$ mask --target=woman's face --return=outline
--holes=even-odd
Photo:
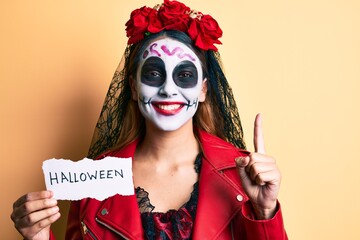
[[[133,85],[133,99],[137,100],[142,115],[160,129],[167,131],[172,131],[181,127],[193,117],[197,109],[199,103],[205,100],[206,89],[200,60],[192,50],[184,44],[176,40],[168,38],[163,38],[150,43],[142,53],[136,75],[136,85]]]

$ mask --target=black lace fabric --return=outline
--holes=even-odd
[[[155,207],[150,203],[150,200],[148,196],[149,194],[143,188],[139,187],[137,187],[135,191],[137,199],[137,200],[139,207],[140,213],[148,212],[152,212],[153,211]]]
[[[135,191],[141,215],[142,223],[146,239],[153,240],[164,240],[191,239],[192,228],[195,219],[198,197],[198,181],[194,185],[193,190],[189,199],[179,210],[170,210],[165,213],[152,211],[156,208],[151,203],[147,192],[142,187],[137,187]],[[202,154],[199,154],[196,159],[194,165],[195,171],[199,174],[201,167]]]

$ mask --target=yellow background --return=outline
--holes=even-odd
[[[306,0],[242,1],[185,0],[186,4],[205,13],[210,13],[219,23],[224,31],[220,49],[227,76],[234,90],[245,132],[248,148],[252,149],[252,125],[256,112],[263,113],[265,136],[268,153],[276,157],[283,174],[283,181],[280,195],[286,227],[290,239],[296,240],[319,239],[360,239],[359,223],[360,207],[360,161],[359,110],[360,94],[360,5],[358,0]],[[77,160],[85,156],[111,77],[119,62],[126,44],[124,25],[133,9],[144,5],[153,6],[159,1],[92,1],[2,0],[0,4],[0,99],[1,194],[0,239],[21,239],[14,229],[9,217],[13,201],[26,192],[44,189],[43,177],[41,167],[42,161],[53,157]],[[63,218],[53,226],[58,239],[63,239],[68,203],[64,201],[60,203]]]

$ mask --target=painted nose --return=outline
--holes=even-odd
[[[161,86],[159,90],[159,94],[160,96],[168,98],[174,96],[178,95],[178,90],[173,80],[174,79],[167,79],[162,86]]]

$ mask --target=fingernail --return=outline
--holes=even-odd
[[[236,156],[235,161],[237,164],[241,164],[243,160],[243,157],[237,157]]]
[[[53,206],[55,207],[52,207],[50,211],[52,212],[50,213],[54,213],[53,214],[57,212],[59,212],[59,207],[57,206]]]
[[[55,199],[49,199],[48,202],[49,205],[53,205],[57,204],[57,200]]]
[[[237,164],[241,166],[246,165],[245,163],[248,161],[248,157],[247,156],[245,157],[237,157],[236,160]]]

